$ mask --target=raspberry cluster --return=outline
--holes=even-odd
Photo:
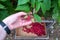
[[[23,31],[29,33],[30,32],[38,35],[39,36],[46,35],[45,28],[45,26],[40,24],[41,23],[36,22],[34,23],[33,23],[29,26],[33,26],[31,28],[23,27]],[[25,29],[25,30],[24,31],[24,29]]]

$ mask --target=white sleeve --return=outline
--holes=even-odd
[[[7,34],[6,32],[0,24],[0,40],[4,40]]]

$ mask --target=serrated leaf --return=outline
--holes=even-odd
[[[43,3],[41,3],[41,8],[44,15],[46,11],[46,9],[45,4]]]
[[[36,2],[36,9],[35,7],[36,12],[36,14],[39,10],[41,6],[40,2]]]
[[[0,0],[1,1],[5,2],[6,1],[8,0]]]
[[[0,5],[0,9],[4,9],[4,7],[1,3]]]
[[[22,11],[29,12],[30,10],[30,9],[29,5],[25,4],[27,5],[20,5],[16,7],[18,8],[14,9],[18,11]]]
[[[34,9],[35,5],[35,0],[31,0],[31,5]]]
[[[27,3],[28,2],[30,1],[28,0],[18,0],[18,5],[22,5]]]
[[[34,14],[34,19],[35,17],[36,22],[41,22],[42,21],[40,16],[36,14]]]

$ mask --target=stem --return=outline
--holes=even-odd
[[[33,10],[33,15],[35,12],[35,7]]]

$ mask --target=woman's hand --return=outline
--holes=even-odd
[[[9,28],[11,30],[24,26],[28,25],[32,23],[31,20],[27,21],[28,20],[22,19],[24,18],[20,16],[23,16],[24,14],[24,16],[28,14],[24,12],[18,12],[18,13],[11,15],[3,20],[3,21]]]

